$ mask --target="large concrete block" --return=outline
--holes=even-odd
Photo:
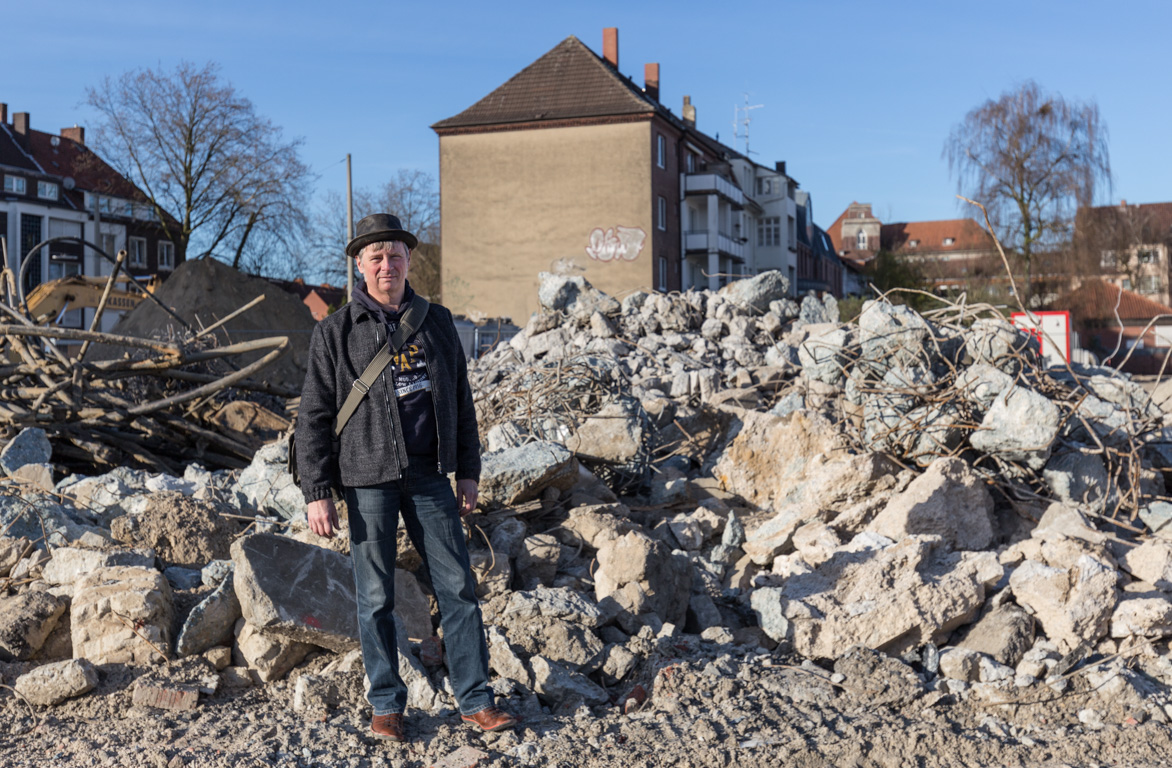
[[[1071,568],[1057,568],[1032,560],[1026,560],[1013,571],[1009,583],[1017,602],[1031,611],[1049,639],[1057,644],[1061,652],[1069,652],[1084,642],[1093,644],[1106,635],[1116,605],[1118,576],[1116,569],[1088,554],[1082,554]]]
[[[632,603],[641,602],[664,622],[683,625],[691,589],[691,566],[685,557],[673,555],[663,544],[643,534],[633,531],[599,549],[598,554],[599,567],[595,575],[596,599],[601,602],[608,597],[614,597],[629,610],[637,606]],[[623,600],[624,589],[638,594],[639,600]]]
[[[155,551],[147,548],[138,549],[95,550],[72,547],[59,547],[52,550],[52,558],[45,566],[42,573],[43,580],[53,585],[72,584],[81,577],[98,569],[113,566],[130,566],[149,569],[154,569]]]
[[[951,548],[962,550],[982,550],[988,548],[994,539],[992,519],[993,501],[983,482],[962,459],[942,458],[933,462],[924,474],[914,480],[905,491],[894,496],[868,529],[895,541],[917,534],[942,536]]]
[[[45,592],[26,592],[15,596],[0,599],[0,661],[27,660],[43,646],[69,605],[68,599]]]
[[[14,686],[17,692],[30,703],[39,706],[53,706],[67,699],[79,696],[93,689],[98,684],[98,673],[94,666],[86,659],[69,659],[40,666],[18,677]]]
[[[564,490],[570,488],[578,478],[578,462],[564,446],[552,442],[535,441],[516,448],[510,448],[494,453],[486,453],[482,458],[482,472],[479,492],[481,504],[490,507],[517,504],[539,497],[545,489],[552,486]]]
[[[193,608],[184,622],[176,643],[176,654],[181,657],[200,653],[214,646],[222,644],[231,639],[236,621],[242,617],[241,607],[234,588],[234,575],[230,572],[216,589]]]
[[[77,580],[71,607],[71,631],[74,657],[87,659],[95,664],[117,663],[144,664],[158,660],[160,652],[169,658],[171,649],[172,595],[169,585],[161,573],[148,569],[129,566],[114,566],[100,569]]]
[[[357,647],[358,637],[354,581],[350,559],[336,552],[271,533],[260,533],[237,540],[232,546],[232,559],[235,564],[235,590],[245,619],[264,633],[341,652]]]

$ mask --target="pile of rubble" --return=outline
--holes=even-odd
[[[715,291],[606,297],[579,277],[543,275],[540,310],[520,335],[470,366],[485,447],[480,510],[466,521],[487,626],[494,690],[525,718],[617,703],[627,713],[669,698],[673,663],[708,658],[716,675],[731,656],[789,655],[830,691],[868,688],[853,676],[894,669],[900,701],[919,696],[1010,707],[1076,691],[1083,724],[1166,718],[1164,686],[1172,685],[1172,506],[1164,500],[1165,418],[1141,387],[1107,370],[1045,369],[1035,343],[987,307],[948,306],[924,315],[883,300],[868,302],[857,321],[840,324],[834,301],[788,300],[785,278],[771,272]],[[123,469],[95,477],[69,476],[39,494],[0,495],[0,659],[19,662],[14,688],[26,701],[49,705],[92,689],[101,664],[149,665],[135,686],[135,705],[195,708],[203,694],[280,680],[296,668],[292,703],[299,713],[326,711],[344,701],[361,708],[362,675],[345,538],[326,543],[304,529],[305,505],[285,470],[285,443],[263,447],[243,473],[189,466],[183,478]],[[400,659],[413,708],[433,713],[453,709],[427,576],[402,531],[395,585]],[[43,434],[29,428],[0,452],[0,469],[12,476],[51,459]]]

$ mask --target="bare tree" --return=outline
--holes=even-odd
[[[416,234],[420,242],[436,245],[440,244],[440,215],[439,196],[434,177],[430,174],[419,170],[400,169],[393,178],[387,181],[370,200],[381,211],[392,213],[398,217],[406,229]]]
[[[1069,240],[1072,219],[1079,206],[1092,205],[1098,183],[1110,184],[1111,175],[1107,144],[1107,132],[1095,103],[1068,102],[1059,95],[1048,94],[1031,80],[1021,86],[970,111],[952,130],[943,150],[952,174],[957,178],[959,192],[985,205],[1002,244],[1012,249],[1025,274],[1023,301],[1029,305],[1035,256]]]
[[[166,234],[189,258],[211,256],[260,274],[276,272],[306,224],[305,210],[313,175],[299,157],[300,139],[286,140],[280,128],[256,112],[253,104],[220,79],[217,65],[209,62],[201,67],[183,61],[171,72],[161,68],[132,70],[87,89],[86,102],[101,114],[94,144],[101,154],[146,193]]]

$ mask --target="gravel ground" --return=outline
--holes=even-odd
[[[296,676],[323,666],[327,658],[312,660],[286,680],[253,689],[223,689],[187,713],[132,707],[133,681],[145,670],[106,665],[99,688],[85,696],[31,715],[26,704],[0,689],[5,732],[0,735],[0,766],[132,766],[136,768],[292,766],[364,767],[471,766],[474,760],[440,762],[464,746],[484,753],[481,766],[582,766],[593,768],[644,766],[885,766],[1165,766],[1172,751],[1172,730],[1135,709],[1134,716],[1105,700],[1077,675],[1063,695],[1038,684],[1012,694],[1027,704],[988,706],[971,697],[940,693],[904,664],[864,651],[825,669],[775,654],[724,653],[718,648],[691,655],[688,661],[661,660],[647,682],[654,693],[640,709],[624,715],[617,706],[550,715],[533,698],[505,697],[501,703],[522,717],[515,732],[480,735],[461,723],[456,713],[408,713],[407,745],[388,744],[368,736],[369,710],[361,698],[361,678],[354,673],[340,677],[340,702],[316,718],[294,712],[292,704]],[[1104,725],[1080,723],[1079,713],[1092,704],[1102,707]],[[17,665],[2,670],[8,683]]]

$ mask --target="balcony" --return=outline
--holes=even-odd
[[[718,253],[743,262],[745,255],[745,244],[723,233],[716,233],[714,237],[716,249]],[[684,233],[685,249],[687,253],[708,253],[713,236],[707,230],[692,230]]]
[[[723,177],[713,173],[685,174],[685,195],[704,195],[715,194],[724,198],[738,208],[744,207],[745,197],[741,189],[733,183]]]

